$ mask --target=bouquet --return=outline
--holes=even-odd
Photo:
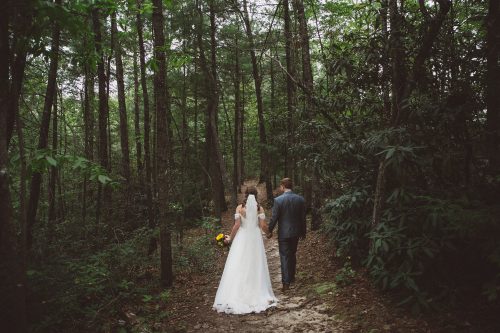
[[[220,233],[215,238],[215,242],[216,240],[217,245],[223,247],[227,246],[229,245],[224,242],[225,238],[226,240],[227,235]]]

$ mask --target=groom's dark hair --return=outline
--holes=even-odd
[[[293,187],[293,183],[291,179],[289,178],[284,178],[280,181],[281,182],[279,183],[287,189],[292,189]]]

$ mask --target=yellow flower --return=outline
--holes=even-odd
[[[224,234],[220,233],[222,234],[219,234],[216,236],[216,240],[219,241],[224,238]]]

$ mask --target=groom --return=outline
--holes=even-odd
[[[293,185],[291,178],[283,178],[280,183],[280,188],[283,194],[275,198],[269,228],[268,238],[272,237],[274,227],[278,224],[278,238],[283,288],[282,291],[288,290],[290,285],[295,280],[296,264],[296,252],[299,239],[304,239],[306,235],[306,212],[305,201],[303,197],[297,194],[292,191]]]

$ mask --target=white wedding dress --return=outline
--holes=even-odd
[[[230,249],[220,283],[217,292],[213,306],[214,310],[231,314],[243,314],[255,312],[256,313],[261,312],[272,306],[276,306],[277,300],[273,292],[262,235],[259,226],[258,218],[265,218],[264,214],[258,214],[257,207],[257,203],[254,195],[249,195],[246,204],[246,217],[236,214],[235,218],[241,218],[241,224],[235,236]]]

